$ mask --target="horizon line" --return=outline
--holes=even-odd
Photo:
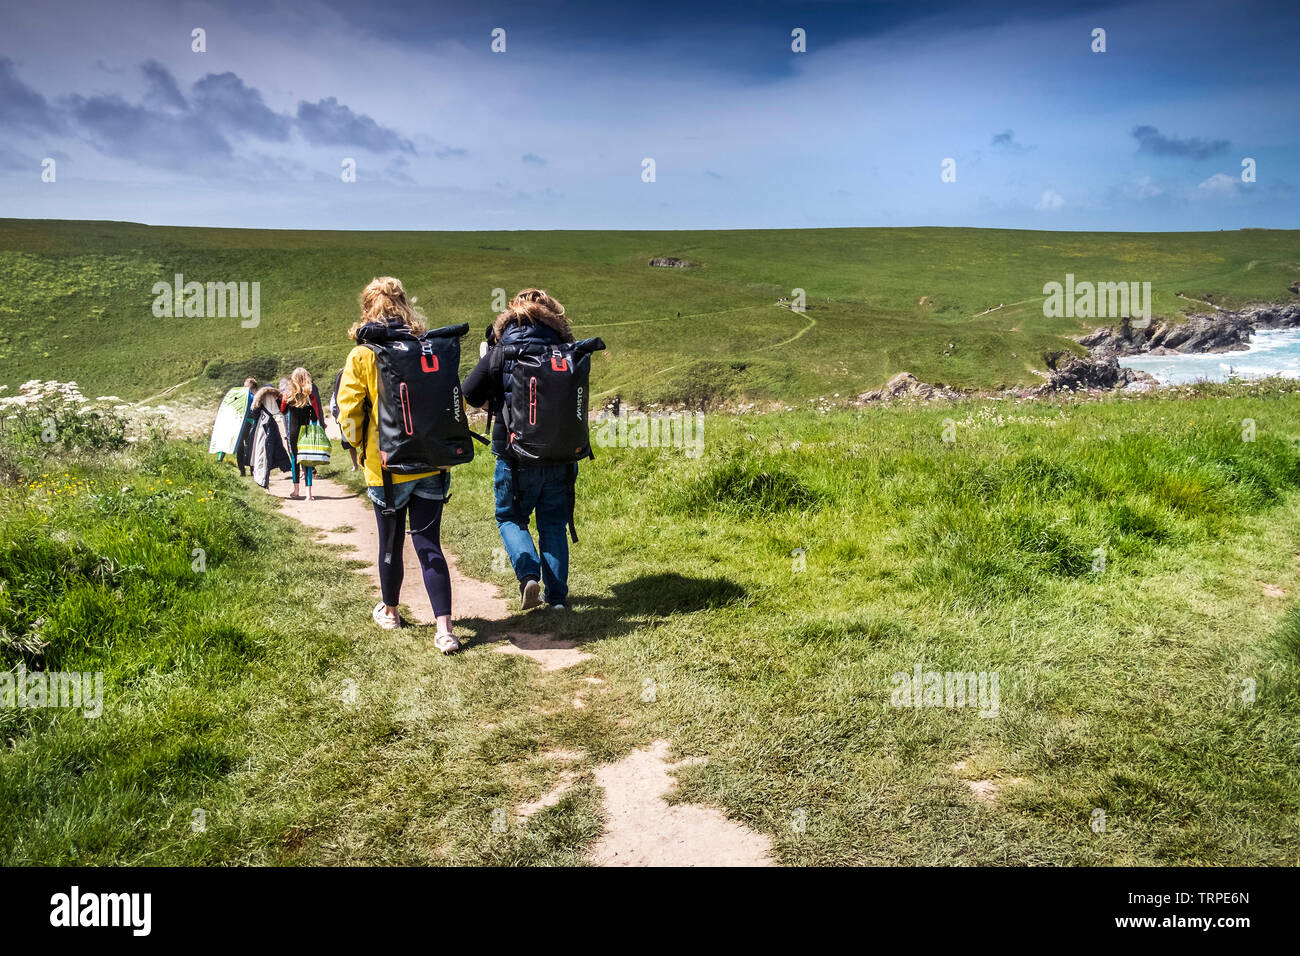
[[[45,223],[127,225],[156,229],[191,229],[257,232],[367,233],[420,234],[445,233],[457,234],[496,233],[713,233],[740,232],[820,232],[865,230],[892,231],[931,229],[1066,234],[1125,234],[1148,235],[1177,234],[1212,234],[1218,232],[1255,231],[1300,232],[1300,226],[1293,228],[1254,226],[1227,226],[1214,229],[1163,229],[1143,230],[1121,229],[1034,229],[1019,227],[981,226],[961,226],[926,224],[878,226],[837,226],[669,228],[458,229],[454,228],[433,229],[331,228],[188,225],[143,222],[132,220],[0,217],[0,223]]]

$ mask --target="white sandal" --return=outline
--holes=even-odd
[[[458,639],[451,632],[439,632],[434,639],[434,646],[445,655],[453,653],[461,649],[461,645]]]
[[[383,629],[387,630],[400,628],[402,624],[400,616],[395,613],[391,615],[385,611],[385,606],[382,601],[372,610],[372,619]]]

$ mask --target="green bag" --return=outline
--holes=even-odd
[[[298,437],[297,448],[297,460],[303,464],[311,464],[328,463],[331,459],[331,444],[324,427],[319,424],[309,423],[301,427]]]

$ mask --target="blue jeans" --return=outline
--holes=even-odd
[[[569,548],[567,533],[571,471],[575,466],[567,465],[520,466],[498,458],[494,475],[495,513],[501,538],[516,576],[520,582],[540,579],[545,589],[545,599],[548,604],[564,604],[569,596],[567,583]],[[535,511],[541,555],[540,560],[529,529],[529,518]],[[517,502],[512,496],[516,488],[521,496]],[[512,470],[516,481],[512,489]]]

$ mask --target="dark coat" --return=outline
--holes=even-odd
[[[499,376],[492,373],[491,364],[496,349],[525,342],[549,345],[560,345],[567,341],[558,331],[548,325],[537,323],[507,326],[501,336],[500,341],[483,356],[462,383],[463,394],[467,403],[474,407],[480,407],[487,403],[493,421],[492,450],[497,457],[505,457],[508,438],[502,416],[502,408],[509,399],[508,391],[514,362],[512,358],[504,361]]]
[[[257,415],[253,401],[255,393],[250,393],[245,414],[237,440],[235,454],[237,463],[240,469],[250,468],[252,457],[252,440],[254,427]]]
[[[278,468],[283,472],[289,471],[292,466],[289,451],[285,418],[279,408],[281,393],[270,386],[259,389],[254,398],[254,420],[251,430],[251,448],[250,461],[254,480],[264,488],[269,486],[271,470]]]

